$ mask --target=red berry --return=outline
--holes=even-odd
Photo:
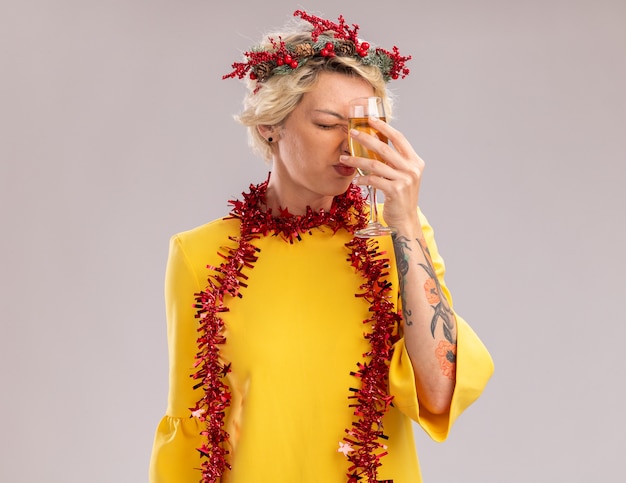
[[[293,59],[292,59],[291,55],[287,54],[284,57],[284,62],[288,64],[290,64],[291,63]]]
[[[292,60],[291,64],[290,62],[290,66],[292,69],[296,69],[298,66],[298,62],[296,60]]]
[[[334,46],[331,42],[327,42],[325,46],[325,49],[328,51],[332,51],[334,50]]]
[[[282,57],[278,57],[276,61],[278,66],[282,66],[284,63],[284,61]]]
[[[251,80],[256,80],[257,78],[257,76],[254,72],[250,72],[250,75],[249,76]]]
[[[366,51],[370,48],[370,44],[367,42],[362,42],[361,45],[361,49],[365,50]]]
[[[359,50],[358,53],[360,57],[364,57],[367,56],[367,51],[361,50]]]
[[[327,49],[323,48],[320,52],[321,55],[325,57],[328,56],[329,53]]]

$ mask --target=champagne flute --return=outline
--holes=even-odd
[[[369,134],[377,136],[380,140],[386,143],[388,142],[388,138],[376,130],[369,125],[368,119],[372,117],[386,121],[383,102],[380,97],[364,97],[355,99],[350,102],[349,123],[349,130],[354,129]],[[367,226],[355,232],[355,236],[362,237],[369,237],[387,235],[394,233],[392,228],[382,225],[378,220],[378,214],[376,189],[367,184],[368,195],[368,199],[370,207],[369,220]],[[349,145],[352,156],[374,159],[383,162],[377,153],[366,148],[359,143],[357,139],[349,135]],[[366,170],[358,169],[360,175],[365,175],[369,174]]]

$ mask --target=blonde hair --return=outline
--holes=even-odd
[[[387,120],[391,118],[392,100],[381,71],[377,66],[363,64],[356,57],[341,56],[327,57],[315,56],[307,59],[295,69],[285,74],[276,74],[261,83],[248,79],[248,91],[243,103],[243,111],[235,119],[248,128],[248,141],[251,148],[267,162],[272,160],[271,144],[258,132],[258,126],[264,125],[280,127],[300,102],[304,94],[313,90],[321,72],[341,73],[345,75],[363,79],[373,86],[374,95],[381,97],[385,105]],[[275,34],[267,37],[276,39],[281,38],[287,43],[298,43],[311,40],[310,32],[297,32],[292,34]],[[268,42],[262,47],[271,50],[272,45]]]

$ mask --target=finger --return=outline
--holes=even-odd
[[[407,201],[411,198],[410,194],[419,191],[419,180],[416,182],[411,176],[405,175],[401,175],[394,179],[392,179],[373,173],[357,176],[353,181],[355,185],[364,186],[369,185],[385,193],[385,196],[391,199],[400,199]]]
[[[375,129],[388,138],[391,143],[400,154],[406,157],[419,157],[412,146],[402,132],[401,132],[386,122],[376,118],[370,118],[368,121],[371,127]]]
[[[364,148],[375,153],[379,159],[377,160],[393,166],[399,164],[402,166],[402,162],[398,153],[386,142],[382,141],[375,135],[355,130],[351,130],[350,135],[356,143],[360,144]]]
[[[396,191],[394,187],[394,181],[384,177],[374,174],[369,174],[365,175],[359,176],[354,179],[353,183],[359,186],[369,186],[377,190],[382,193],[384,193],[385,197],[390,199],[395,197],[394,195]]]
[[[369,158],[350,156],[344,156],[346,155],[340,157],[341,163],[358,169],[367,173],[389,179],[396,179],[400,174],[396,168],[378,160]]]

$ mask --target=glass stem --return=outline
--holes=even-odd
[[[374,224],[378,223],[378,217],[377,196],[376,189],[369,185],[367,186],[370,205],[370,211],[369,224]]]

